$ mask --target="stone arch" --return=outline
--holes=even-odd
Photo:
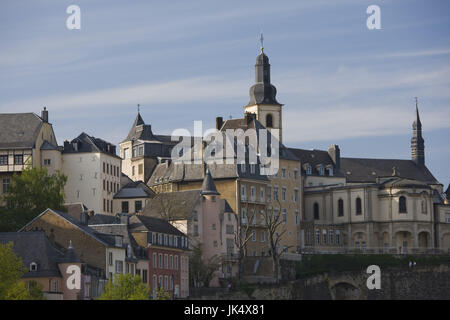
[[[424,248],[429,248],[430,246],[431,239],[430,232],[425,230],[422,230],[418,232],[418,247],[423,249]]]
[[[352,242],[356,250],[357,249],[365,250],[367,246],[367,236],[366,232],[362,231],[354,231],[352,237]]]
[[[266,128],[273,128],[273,115],[270,113],[266,115]]]
[[[447,233],[442,234],[440,244],[441,249],[446,250],[446,252],[450,252],[450,232],[445,232]]]
[[[383,248],[383,252],[387,253],[392,245],[391,244],[391,240],[390,233],[387,231],[385,231],[381,233],[381,247]]]
[[[395,231],[394,236],[396,248],[398,251],[398,253],[404,253],[404,254],[408,253],[408,248],[411,248],[412,244],[412,233],[410,230],[406,229],[399,229]]]

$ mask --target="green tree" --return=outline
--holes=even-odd
[[[0,244],[0,300],[39,300],[43,299],[42,286],[34,282],[26,283],[20,280],[23,275],[26,271],[26,269],[22,262],[21,258],[16,255],[13,250],[13,243],[8,243],[6,244]]]
[[[119,274],[115,276],[113,281],[110,280],[105,287],[104,291],[98,300],[149,300],[149,290],[147,286],[143,283],[141,278],[138,275],[134,277],[130,274]]]
[[[28,167],[19,174],[14,174],[11,181],[9,188],[4,200],[7,206],[0,211],[0,231],[16,231],[22,227],[31,220],[48,208],[59,210],[63,210],[64,196],[64,187],[67,180],[67,177],[59,172],[49,175],[46,168],[34,168]]]
[[[170,300],[171,298],[171,296],[169,292],[163,289],[165,288],[162,287],[158,289],[157,288],[156,294],[156,298],[155,296],[154,300]]]

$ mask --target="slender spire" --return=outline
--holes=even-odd
[[[219,193],[216,188],[214,181],[210,173],[209,168],[207,168],[206,171],[205,177],[202,184],[202,195],[219,195]]]
[[[413,129],[413,136],[411,140],[411,150],[412,160],[416,162],[419,165],[425,165],[424,141],[422,134],[422,125],[420,119],[418,107],[418,99],[419,98],[415,97],[416,107],[416,116],[415,120],[412,125]]]
[[[263,34],[261,31],[260,38],[261,46],[260,50],[261,48],[261,53],[263,53],[264,47],[264,39]]]

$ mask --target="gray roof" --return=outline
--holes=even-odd
[[[97,213],[91,217],[88,221],[88,225],[92,227],[92,225],[104,224],[108,224],[119,223],[120,221],[121,220],[117,217],[112,215],[102,214]]]
[[[122,187],[128,184],[128,183],[132,183],[134,181],[126,175],[127,174],[121,173],[120,182],[120,187]]]
[[[44,121],[40,117],[33,113],[5,113],[0,115],[0,149],[19,148],[34,148],[38,135]]]
[[[311,164],[312,174],[315,175],[319,175],[319,170],[317,166],[322,165],[326,167],[331,166],[335,169],[334,176],[344,176],[337,169],[336,171],[335,165],[332,159],[327,151],[320,150],[314,149],[315,150],[310,150],[295,148],[288,148],[300,161],[302,166],[306,164]]]
[[[43,144],[41,146],[40,150],[58,150],[58,147],[52,144],[46,140],[44,140]]]
[[[160,218],[170,216],[171,219],[186,219],[194,211],[202,196],[202,190],[189,190],[185,191],[179,191],[167,193],[157,193],[154,198],[149,200],[143,211],[142,215]]]
[[[206,171],[205,177],[202,184],[202,194],[205,195],[219,195],[219,193],[217,190],[212,177],[208,169]]]
[[[96,152],[94,153],[100,152],[108,154],[115,157],[120,158],[116,154],[116,146],[106,141],[99,138],[96,138],[87,134],[83,132],[78,137],[74,139],[69,143],[65,142],[64,147],[62,151],[64,153],[83,153]],[[77,148],[74,148],[74,144],[77,144]]]
[[[171,235],[182,236],[186,235],[176,228],[167,221],[166,220],[148,216],[138,215],[134,215],[130,217],[130,223],[129,227],[131,231],[146,231],[162,233]]]
[[[114,195],[114,199],[123,199],[142,198],[153,197],[155,193],[144,183],[141,181],[131,181],[124,186]]]
[[[341,158],[341,171],[345,176],[348,182],[376,182],[376,177],[385,177],[392,176],[395,167],[396,174],[400,177],[424,182],[428,184],[440,184],[425,166],[417,165],[414,161],[410,160],[384,159],[343,158]]]
[[[64,258],[63,254],[53,247],[43,231],[39,231],[37,232],[19,232],[21,233],[14,232],[0,233],[0,243],[4,244],[12,241],[14,245],[13,248],[14,252],[21,258],[23,263],[27,270],[30,270],[30,264],[34,261],[37,265],[37,271],[28,271],[23,277],[61,277],[61,275],[57,264],[59,259]]]
[[[128,261],[136,259],[136,254],[135,256],[134,250],[139,246],[131,235],[127,224],[115,223],[111,223],[113,224],[91,225],[90,223],[89,227],[93,229],[97,232],[101,234],[116,236],[122,236],[123,240],[123,247],[126,248],[130,245],[131,253],[131,257],[127,257]]]

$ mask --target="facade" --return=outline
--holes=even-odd
[[[148,283],[152,297],[156,297],[156,292],[159,288],[163,288],[170,293],[173,298],[185,298],[189,296],[189,274],[188,239],[184,234],[165,220],[141,215],[131,215],[129,222],[129,230],[138,246],[145,248],[148,259]]]
[[[48,112],[44,106],[40,117],[34,113],[10,113],[0,114],[0,126],[2,129],[0,133],[0,205],[2,204],[1,196],[7,193],[11,178],[14,173],[19,173],[27,167],[46,167],[50,174],[57,170],[61,170],[61,165],[60,152],[57,146],[56,138],[53,129],[52,124],[48,122]]]
[[[113,214],[114,210],[113,196],[120,190],[121,164],[121,159],[116,155],[115,146],[103,140],[82,133],[70,142],[65,141],[62,153],[62,171],[68,178],[65,188],[65,198],[68,203],[78,202],[82,202],[91,210],[98,213]]]

